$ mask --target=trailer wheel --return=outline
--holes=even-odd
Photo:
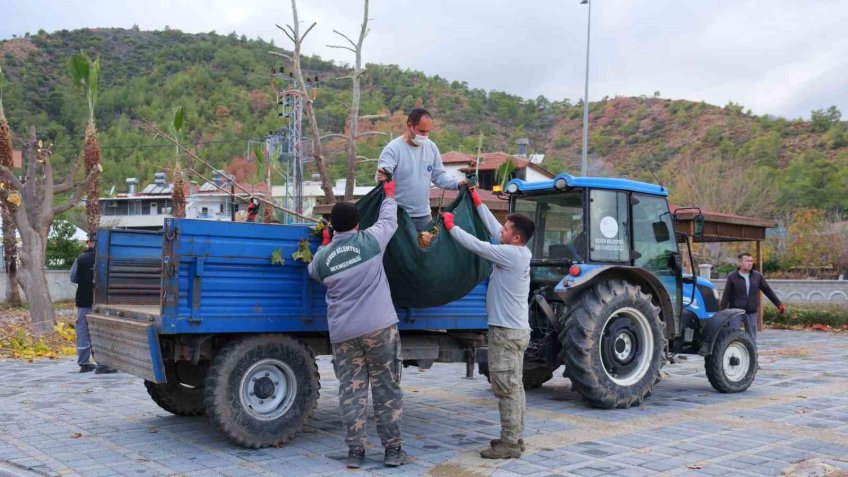
[[[723,333],[717,341],[712,353],[705,358],[705,370],[710,383],[718,391],[724,393],[735,393],[745,391],[752,383],[756,375],[758,358],[755,345],[749,334],[740,330],[734,330]]]
[[[168,381],[170,382],[159,384],[145,380],[144,384],[149,395],[156,404],[163,409],[173,414],[180,416],[194,416],[201,415],[205,412],[204,399],[204,390],[200,387],[192,387],[181,383]]]
[[[601,408],[625,408],[640,404],[652,391],[654,384],[658,381],[666,342],[658,308],[653,304],[649,295],[642,292],[639,286],[620,280],[600,281],[580,296],[567,315],[563,316],[559,337],[563,347],[561,356],[566,364],[566,370],[575,390],[593,406]]]
[[[553,369],[547,366],[539,365],[528,367],[526,361],[522,376],[522,381],[525,390],[540,388],[543,384],[553,378]],[[487,381],[491,382],[489,371],[488,363],[478,362],[478,373],[486,377]]]
[[[220,351],[208,372],[205,383],[205,402],[208,415],[229,438],[242,446],[256,448],[278,445],[289,440],[298,432],[317,406],[320,385],[318,370],[313,354],[305,345],[290,337],[282,335],[261,335],[231,342]]]

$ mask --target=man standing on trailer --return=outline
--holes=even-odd
[[[397,198],[398,205],[408,213],[419,232],[427,230],[432,219],[431,215],[429,194],[431,182],[440,188],[456,190],[461,186],[468,184],[468,180],[451,177],[444,168],[438,147],[429,137],[434,124],[432,117],[426,109],[416,108],[409,113],[405,133],[387,144],[380,155],[376,177],[380,182],[387,179],[386,171],[390,173],[393,180],[399,183],[400,194]]]
[[[486,305],[489,325],[488,336],[488,359],[491,384],[498,401],[502,429],[500,439],[492,440],[490,448],[481,451],[481,456],[490,459],[519,458],[524,448],[522,436],[524,428],[525,398],[522,378],[524,353],[529,344],[530,331],[527,301],[530,289],[530,262],[532,254],[527,245],[536,228],[531,218],[521,214],[510,214],[502,227],[478,196],[476,190],[470,189],[474,205],[495,244],[480,240],[454,225],[453,213],[443,213],[445,227],[456,242],[479,256],[492,262],[493,266],[487,292]]]
[[[328,229],[324,229],[324,240],[308,267],[310,276],[326,285],[327,319],[336,375],[340,382],[339,397],[343,424],[346,430],[346,443],[349,448],[347,468],[361,468],[365,455],[368,390],[371,385],[374,411],[378,432],[385,450],[384,464],[393,468],[407,463],[407,453],[401,449],[402,440],[400,427],[403,405],[400,377],[402,364],[396,314],[383,264],[383,255],[389,242],[397,228],[397,204],[395,200],[395,181],[388,181],[382,186],[385,195],[377,222],[366,230],[358,230],[358,212],[353,202],[336,203],[331,212],[331,223],[335,234],[331,237]]]
[[[785,308],[761,274],[753,269],[753,256],[748,253],[743,253],[738,256],[737,270],[729,274],[721,297],[720,308],[725,309],[730,308],[741,309],[745,311],[746,327],[756,345],[759,303],[759,292],[762,291],[783,314]]]

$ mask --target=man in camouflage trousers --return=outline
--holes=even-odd
[[[491,447],[480,452],[482,457],[491,459],[518,458],[524,450],[523,432],[524,428],[525,397],[522,379],[524,353],[529,344],[530,330],[527,300],[529,295],[531,250],[526,246],[535,231],[535,225],[531,219],[521,214],[510,214],[502,227],[479,198],[475,190],[471,188],[471,196],[477,211],[495,244],[480,240],[454,225],[453,214],[443,213],[445,227],[455,241],[472,252],[492,262],[493,267],[488,287],[486,302],[489,325],[488,336],[488,356],[490,379],[494,393],[497,398],[501,421],[501,437],[491,441]]]
[[[383,255],[389,242],[397,228],[397,204],[394,199],[395,183],[389,180],[382,185],[385,196],[377,222],[366,230],[359,231],[357,208],[350,202],[339,202],[332,208],[330,220],[335,232],[331,240],[329,230],[325,229],[323,242],[309,266],[310,276],[326,285],[327,316],[330,339],[333,349],[334,369],[340,384],[339,397],[343,424],[346,430],[346,443],[349,448],[347,464],[349,468],[361,468],[365,455],[368,390],[370,385],[378,434],[385,449],[385,465],[395,467],[407,463],[408,455],[401,449],[402,441],[400,425],[403,408],[402,391],[400,387],[401,362],[400,343],[397,326],[398,319],[391,298],[390,290],[383,266]]]

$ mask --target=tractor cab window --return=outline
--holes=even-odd
[[[590,213],[589,248],[591,261],[603,262],[630,262],[630,257],[628,214],[628,193],[605,190],[590,190]]]
[[[671,257],[678,251],[673,225],[665,198],[638,194],[634,194],[632,213],[634,249],[638,252],[634,258],[634,265],[643,268],[656,272],[673,273],[675,267]]]
[[[536,227],[536,231],[528,246],[532,250],[534,260],[544,259],[561,261],[580,262],[585,261],[586,255],[583,210],[583,190],[571,190],[566,192],[558,192],[550,194],[525,196],[518,199],[515,204],[514,211],[526,215],[534,220]]]

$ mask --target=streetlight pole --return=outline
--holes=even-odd
[[[584,95],[583,127],[582,134],[582,147],[581,170],[581,176],[585,177],[587,173],[588,133],[588,124],[589,102],[588,98],[589,66],[590,27],[591,25],[591,0],[582,0],[580,4],[588,4],[587,37],[586,60],[585,86]]]

